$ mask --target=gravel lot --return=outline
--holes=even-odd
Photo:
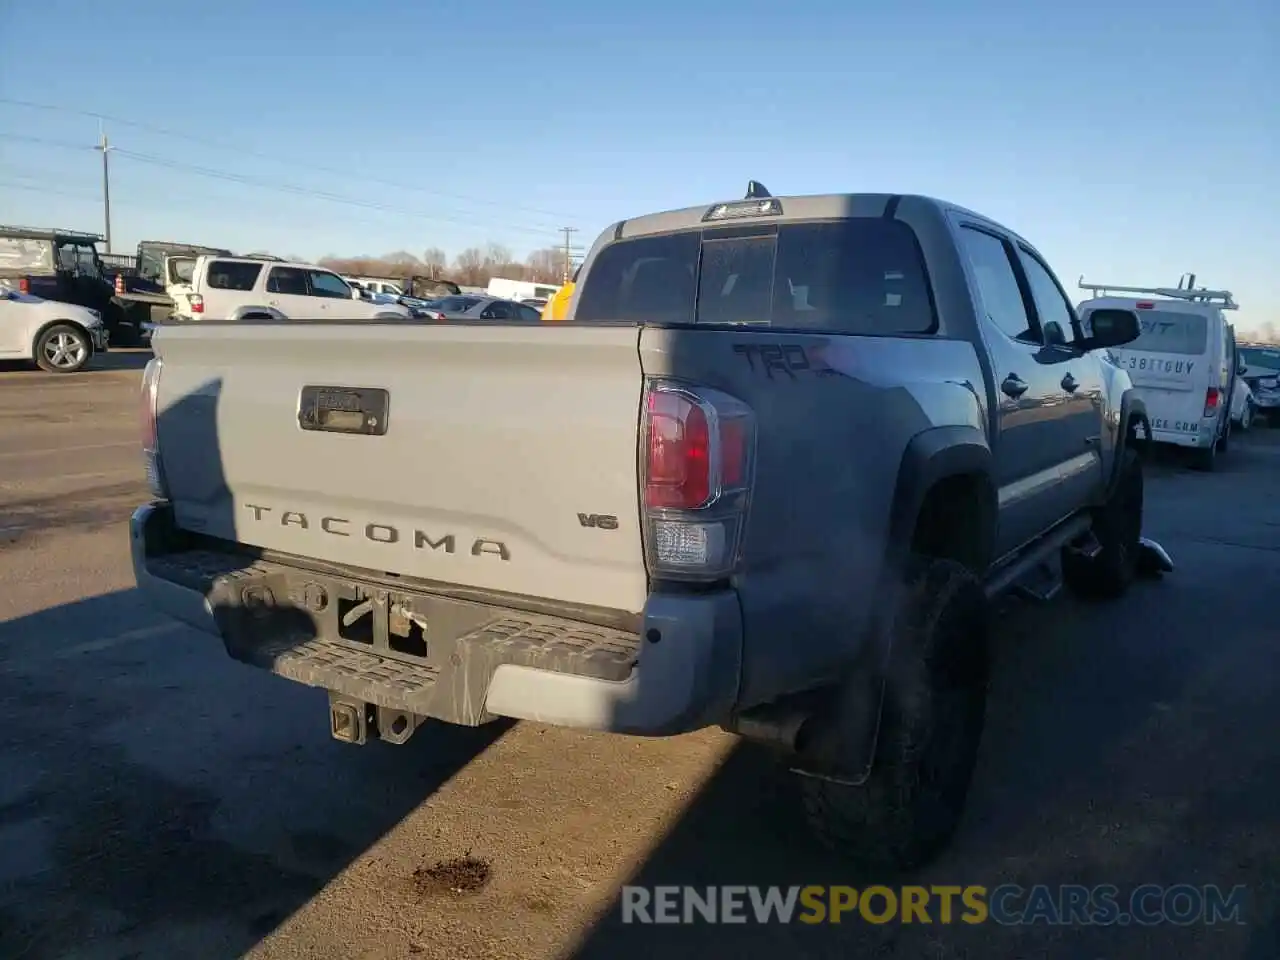
[[[1012,606],[1003,617],[989,726],[967,820],[952,849],[917,881],[926,884],[1141,883],[1248,884],[1245,924],[1213,927],[873,926],[854,919],[837,926],[623,926],[616,903],[621,884],[873,884],[814,849],[784,817],[789,798],[760,754],[713,730],[664,742],[586,735],[524,724],[472,730],[426,727],[406,746],[347,747],[328,738],[325,695],[231,663],[216,642],[149,613],[132,594],[125,521],[144,494],[137,448],[136,386],[146,354],[115,352],[84,374],[63,377],[0,367],[0,749],[0,958],[481,958],[772,957],[1017,958],[1267,958],[1280,956],[1280,429],[1239,436],[1219,472],[1206,476],[1163,461],[1148,474],[1148,531],[1171,551],[1179,569],[1163,583],[1144,584],[1119,605],[1086,607],[1064,598],[1042,608]],[[468,896],[424,880],[424,868],[469,853],[490,863],[487,883]]]

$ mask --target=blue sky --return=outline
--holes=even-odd
[[[1078,275],[1114,283],[1171,284],[1189,270],[1204,284],[1236,291],[1241,328],[1280,322],[1280,5],[1271,0],[1227,0],[1212,6],[1133,0],[1046,5],[1008,0],[859,2],[671,0],[624,4],[471,0],[258,3],[46,0],[0,4],[0,99],[63,107],[47,111],[0,101],[0,220],[101,229],[100,162],[92,149],[101,113],[112,144],[113,242],[120,251],[145,236],[316,257],[442,247],[450,253],[492,240],[521,253],[556,242],[558,226],[576,226],[581,245],[618,217],[739,196],[751,177],[780,194],[869,190],[929,193],[970,206],[1019,230],[1043,251],[1073,296]]]

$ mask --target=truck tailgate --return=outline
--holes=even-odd
[[[162,362],[157,401],[160,460],[178,527],[244,544],[382,573],[634,612],[642,610],[648,588],[640,528],[637,436],[643,387],[636,328],[295,323],[289,324],[207,324],[164,328],[155,338],[154,350]],[[350,388],[386,391],[385,419],[364,434],[302,428],[332,418],[377,419],[378,395],[366,392],[358,405]]]

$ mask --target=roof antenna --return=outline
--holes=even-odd
[[[754,180],[749,181],[745,199],[769,198],[773,196],[762,184]]]

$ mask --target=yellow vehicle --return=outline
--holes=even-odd
[[[541,318],[543,322],[555,322],[564,321],[581,267],[574,271],[573,278],[562,286],[547,303],[543,310]]]

